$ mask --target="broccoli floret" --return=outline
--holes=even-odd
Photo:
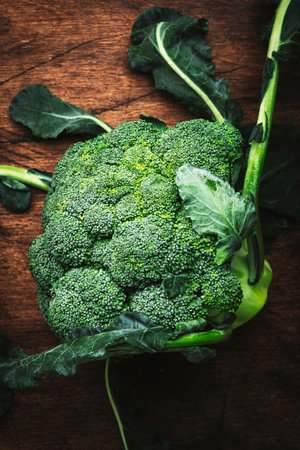
[[[108,327],[113,320],[120,315],[125,308],[125,304],[126,296],[105,271],[90,267],[82,267],[70,270],[53,285],[52,297],[49,303],[48,318],[48,323],[53,330],[62,340],[66,339],[72,329],[82,327],[96,327],[104,328]]]
[[[157,153],[160,165],[164,174],[173,178],[179,167],[187,163],[209,170],[214,174],[226,181],[236,182],[237,177],[236,162],[241,158],[243,142],[242,137],[239,131],[229,123],[210,122],[202,119],[193,119],[195,120],[186,121],[179,123],[165,132],[158,146]]]
[[[162,130],[150,122],[143,120],[138,121],[124,122],[119,125],[110,133],[105,136],[105,141],[107,145],[111,148],[120,148],[124,150],[136,146],[141,146],[143,150],[146,148],[150,150],[157,148],[157,143],[161,136]]]
[[[37,236],[35,240],[32,243],[29,250],[29,268],[33,277],[34,277],[43,290],[47,292],[51,289],[52,284],[57,280],[64,275],[65,271],[62,264],[54,259],[51,254],[48,245],[48,241],[44,234],[42,234]]]
[[[104,204],[98,203],[100,204],[95,204],[88,208],[83,215],[83,220],[85,229],[93,236],[109,236],[113,234],[115,222],[115,217],[114,210],[110,207]]]
[[[109,271],[114,280],[121,286],[126,287],[137,287],[142,283],[159,280],[166,271],[167,258],[168,252],[168,246],[172,238],[172,224],[169,220],[162,219],[154,215],[150,215],[145,218],[140,218],[123,223],[114,234],[106,249],[103,259],[104,265]]]
[[[143,178],[141,183],[136,192],[139,196],[143,215],[157,213],[160,217],[164,217],[168,218],[180,208],[180,204],[178,200],[178,190],[175,185],[171,181],[159,174],[155,173],[151,173]]]
[[[205,271],[202,277],[202,290],[203,294],[202,296],[203,304],[208,308],[220,311],[230,312],[234,313],[241,302],[242,296],[242,292],[240,284],[225,263],[225,265],[219,266],[211,266]]]
[[[74,267],[79,266],[84,262],[88,251],[92,244],[92,240],[81,221],[71,216],[65,212],[60,213],[56,213],[53,219],[48,225],[45,232],[45,239],[47,242],[48,250],[51,256],[57,261],[65,265]]]
[[[118,220],[122,222],[125,221],[131,220],[140,216],[140,205],[138,200],[136,196],[132,194],[125,196],[117,203],[116,208],[116,213]]]
[[[209,169],[226,180],[233,180],[234,167],[241,153],[241,136],[231,125],[207,122],[201,119],[179,124],[167,130],[145,120],[123,123],[108,134],[73,146],[67,151],[55,169],[54,183],[45,201],[42,220],[44,232],[32,245],[29,256],[31,272],[38,282],[39,297],[42,311],[55,333],[63,339],[73,328],[91,326],[107,326],[118,314],[127,309],[143,312],[156,323],[174,328],[176,323],[206,317],[212,310],[235,312],[243,296],[239,284],[226,265],[218,266],[214,262],[216,254],[216,237],[212,235],[201,236],[194,231],[190,219],[186,218],[174,178],[177,168],[187,162]],[[165,278],[181,276],[188,278],[183,291],[170,298],[163,287]]]
[[[182,322],[187,322],[192,320],[206,317],[207,311],[203,305],[201,298],[198,297],[192,294],[185,294],[177,296],[173,298],[168,298],[162,286],[149,286],[133,295],[130,302],[130,310],[134,312],[138,312],[147,316],[153,323],[171,328],[175,328],[176,324]]]

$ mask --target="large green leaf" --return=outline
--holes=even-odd
[[[299,0],[289,0],[287,10],[285,14],[283,23],[280,29],[278,29],[278,33],[280,37],[280,44],[277,52],[273,55],[279,60],[285,61],[294,59],[295,60],[300,60],[300,4]],[[262,39],[265,44],[268,45],[273,26],[274,26],[274,18],[265,28],[263,32]],[[278,1],[269,2],[278,5]]]
[[[259,212],[266,249],[268,249],[273,239],[276,238],[282,229],[291,228],[300,220],[300,154],[299,150],[300,146],[300,129],[294,126],[287,124],[279,124],[273,123],[270,138],[263,169],[260,186],[259,199]],[[241,131],[245,139],[249,139],[253,125],[249,125],[243,126]]]
[[[227,340],[232,332],[232,328],[203,330],[206,324],[202,319],[195,322],[180,325],[179,329],[173,330],[160,326],[156,326],[144,315],[137,313],[124,313],[114,322],[110,328],[102,332],[99,328],[76,329],[72,334],[69,341],[38,354],[28,355],[20,350],[9,359],[0,364],[0,382],[11,388],[19,388],[35,386],[41,383],[42,377],[52,378],[58,375],[68,376],[74,374],[78,365],[92,361],[115,357],[125,357],[142,353],[171,352],[181,352],[193,362],[201,362],[214,356],[215,352],[213,349],[204,349],[208,345],[212,345]],[[199,350],[194,349],[201,346]]]
[[[95,137],[105,131],[107,132],[111,131],[111,127],[98,118],[79,108],[58,98],[50,92],[48,88],[40,84],[36,84],[27,87],[20,91],[13,99],[10,105],[9,112],[12,119],[29,127],[35,136],[46,138],[55,138],[63,132],[70,134],[87,134]]]
[[[211,114],[213,118],[221,121],[225,119],[236,125],[241,121],[241,109],[237,102],[228,100],[229,94],[229,85],[226,79],[215,80],[215,70],[208,45],[205,38],[208,30],[208,21],[202,18],[197,19],[182,15],[175,9],[160,6],[147,9],[138,17],[132,28],[131,40],[133,45],[129,48],[128,61],[132,68],[141,70],[145,72],[152,72],[157,88],[167,91],[186,104],[191,111],[199,115],[204,112]]]
[[[95,334],[84,336],[69,342],[64,343],[44,352],[31,356],[23,355],[23,357],[14,358],[0,364],[0,378],[5,384],[11,388],[19,388],[40,385],[41,377],[45,376],[52,377],[55,375],[62,375],[66,376],[74,374],[78,365],[91,361],[103,359],[111,356],[118,357],[141,353],[145,352],[152,353],[162,349],[167,340],[171,337],[172,333],[169,329],[159,326],[154,327],[143,319],[143,315],[131,314],[128,313],[123,315],[116,321],[111,329],[102,333],[98,330],[94,330]]]
[[[109,358],[106,362],[106,387],[110,401],[116,416],[125,448],[132,450],[168,450],[170,447],[170,443],[164,439],[158,437],[156,432],[145,422],[141,420],[141,404],[134,391],[132,380],[126,369],[126,361],[118,359]]]
[[[176,180],[180,195],[183,200],[185,209],[185,213],[187,217],[191,218],[193,227],[198,234],[215,234],[218,240],[218,244],[216,258],[216,263],[221,264],[231,257],[241,246],[243,240],[251,235],[254,229],[256,219],[255,208],[252,202],[246,199],[236,192],[228,183],[213,175],[209,171],[197,168],[189,164],[180,167],[177,173]]]

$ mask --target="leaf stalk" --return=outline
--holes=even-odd
[[[27,169],[11,166],[4,165],[0,165],[0,176],[6,176],[24,183],[31,186],[41,189],[45,191],[49,191],[51,187],[47,183],[41,180],[39,176],[32,173],[29,173]]]
[[[256,124],[262,129],[262,136],[261,143],[254,139],[251,144],[245,178],[243,188],[243,197],[254,199],[257,217],[257,222],[254,235],[247,239],[248,253],[249,279],[249,284],[256,284],[259,280],[263,271],[264,261],[264,251],[262,235],[258,212],[258,203],[259,187],[266,153],[269,141],[278,81],[279,65],[275,55],[279,48],[281,42],[280,38],[282,27],[286,12],[291,0],[282,0],[277,10],[268,48],[267,59],[271,60],[273,65],[272,75],[261,100],[258,116]]]

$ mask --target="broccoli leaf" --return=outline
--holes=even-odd
[[[110,331],[102,332],[81,337],[72,341],[61,344],[51,349],[35,355],[30,356],[24,355],[20,357],[8,360],[0,364],[0,378],[9,388],[19,388],[39,385],[43,376],[53,378],[54,375],[62,375],[67,376],[75,373],[77,365],[91,361],[103,359],[109,356],[119,357],[146,352],[153,353],[162,349],[165,343],[172,335],[171,331],[160,326],[150,328],[151,324],[146,324],[144,318],[132,313],[126,313],[123,318],[119,319],[116,325],[116,329],[111,328]],[[120,328],[125,325],[127,328]]]
[[[183,295],[186,289],[188,280],[189,280],[189,273],[173,274],[170,273],[163,279],[162,284],[164,291],[168,298],[172,298],[177,296],[179,295]]]
[[[111,127],[98,118],[79,108],[69,103],[63,101],[51,93],[48,88],[41,84],[36,84],[27,87],[20,91],[13,99],[10,105],[9,112],[12,119],[29,127],[32,131],[34,135],[43,138],[55,138],[63,132],[70,134],[87,134],[92,136],[96,136],[102,133],[111,131]]]
[[[191,111],[199,115],[203,112],[211,114],[214,119],[221,121],[227,120],[236,125],[240,122],[242,114],[240,105],[235,101],[229,101],[229,85],[226,79],[215,80],[215,71],[210,52],[210,48],[205,39],[208,29],[208,22],[205,18],[197,19],[182,15],[177,10],[165,7],[153,7],[144,11],[137,19],[132,28],[131,40],[133,45],[129,48],[128,61],[132,68],[141,70],[145,72],[152,72],[157,89],[166,90],[188,106]]]
[[[268,149],[264,163],[260,186],[259,201],[259,213],[266,250],[268,249],[273,239],[284,229],[293,227],[300,218],[300,199],[299,195],[300,183],[300,155],[299,151],[300,135],[300,129],[292,125],[286,124],[273,124],[272,127]],[[248,124],[242,127],[241,131],[245,139],[249,137],[253,125]]]
[[[23,213],[29,208],[31,201],[31,191],[27,185],[30,185],[40,189],[48,191],[50,188],[52,180],[52,174],[48,172],[44,172],[37,169],[26,169],[10,166],[0,165],[0,201],[2,201],[4,207],[13,212],[19,213]]]
[[[256,217],[254,204],[237,193],[234,190],[228,183],[215,176],[208,171],[194,167],[190,163],[180,167],[177,173],[176,180],[180,195],[183,199],[186,217],[191,218],[194,229],[200,234],[217,234],[218,244],[216,258],[216,263],[221,264],[231,257],[241,246],[243,240],[251,235],[254,229]]]
[[[4,207],[13,212],[19,213],[23,213],[29,208],[31,201],[31,191],[26,185],[19,181],[6,176],[0,176],[0,199],[2,202]]]
[[[299,197],[300,183],[300,154],[299,150],[300,138],[300,129],[288,124],[278,124],[273,126],[270,139],[269,148],[264,164],[260,187],[260,191],[259,204],[261,209],[271,211],[292,220],[300,220],[300,201]]]
[[[106,362],[106,368],[105,375],[107,392],[114,411],[116,415],[122,438],[126,443],[126,448],[133,450],[168,450],[170,446],[169,442],[164,439],[160,439],[152,428],[141,420],[141,405],[137,398],[131,378],[126,369],[126,361],[118,359],[109,358]]]
[[[299,0],[291,0],[287,8],[281,28],[277,30],[280,35],[280,42],[278,50],[272,55],[276,57],[277,60],[285,61],[290,60],[300,60],[300,4]],[[266,46],[268,45],[270,37],[274,24],[274,18],[265,28],[262,35],[262,40]]]
[[[153,124],[158,130],[165,131],[168,127],[165,122],[155,117],[149,115],[141,114],[139,116],[140,119]]]
[[[224,330],[214,330],[195,332],[195,324],[180,325],[182,330],[190,331],[187,335],[177,337],[179,332],[160,326],[155,326],[147,317],[142,314],[128,312],[121,315],[104,333],[98,328],[78,330],[69,338],[75,338],[46,351],[33,355],[28,355],[20,349],[11,358],[0,363],[0,381],[10,388],[21,388],[40,385],[43,377],[53,378],[58,375],[68,376],[74,374],[78,365],[93,361],[112,357],[117,358],[143,353],[170,352],[178,351],[188,355],[195,346],[201,346],[212,345],[227,340],[231,334],[231,328]],[[205,349],[203,353],[194,354],[194,361],[200,362],[204,357],[213,356],[214,351],[207,352]],[[200,320],[197,324],[197,330],[202,330],[206,321]]]

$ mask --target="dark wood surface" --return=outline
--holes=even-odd
[[[217,357],[204,365],[191,365],[179,355],[143,356],[127,362],[127,369],[136,384],[136,394],[143,402],[145,419],[163,436],[170,436],[173,450],[221,449],[225,450],[298,449],[300,443],[298,397],[299,366],[297,362],[299,277],[299,229],[280,236],[273,245],[268,258],[275,272],[267,305],[258,317],[234,333],[231,340],[219,347]],[[155,90],[151,77],[131,70],[126,61],[131,25],[141,10],[162,2],[145,0],[117,1],[90,0],[14,1],[2,0],[0,22],[0,88],[1,92],[0,163],[52,171],[65,150],[75,139],[66,137],[45,141],[32,137],[28,129],[11,121],[8,115],[9,102],[21,88],[34,83],[43,83],[56,95],[99,116],[114,127],[121,121],[137,119],[140,113],[158,116],[170,125],[192,117],[183,106],[166,94]],[[0,425],[0,449],[65,449],[121,450],[122,446],[112,411],[106,396],[104,384],[104,362],[82,365],[74,376],[46,383],[37,388],[17,391],[11,408]],[[265,51],[260,42],[261,29],[271,15],[270,7],[257,0],[240,1],[208,0],[167,1],[163,5],[179,8],[184,14],[208,18],[210,22],[209,42],[212,47],[218,77],[225,76],[230,82],[232,97],[242,102],[245,122],[254,121],[256,116]],[[23,215],[12,214],[0,208],[0,280],[1,284],[0,323],[10,348],[20,345],[31,354],[56,346],[57,341],[44,322],[36,302],[35,283],[28,270],[27,253],[30,243],[41,230],[40,219],[44,194],[35,190],[30,211]],[[300,117],[299,76],[294,65],[286,63],[281,70],[275,120],[297,124]]]

